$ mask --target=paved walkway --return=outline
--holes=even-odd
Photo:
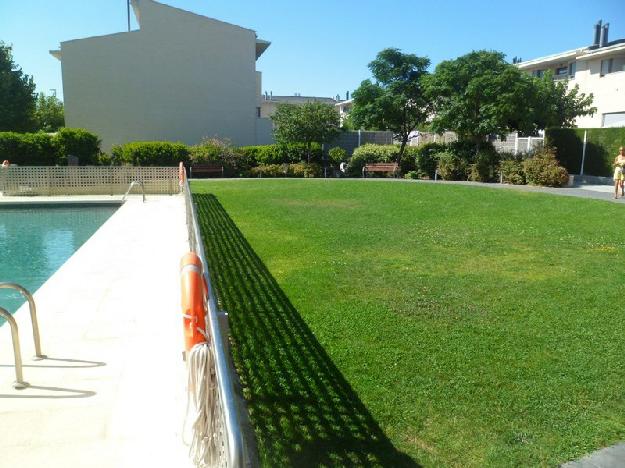
[[[186,372],[181,357],[182,333],[179,309],[179,259],[188,249],[184,202],[182,196],[148,196],[145,205],[134,195],[36,292],[43,352],[50,357],[42,361],[30,360],[34,353],[28,310],[24,306],[15,314],[20,330],[25,379],[32,386],[20,391],[13,389],[14,373],[9,325],[0,326],[0,467],[120,467],[161,466],[182,467],[190,465],[181,435],[186,399]]]

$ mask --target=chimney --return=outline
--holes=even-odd
[[[609,23],[605,23],[601,29],[600,39],[599,43],[599,47],[605,47],[608,41],[608,35]]]
[[[595,26],[594,27],[594,39],[593,46],[597,46],[598,47],[600,43],[600,38],[602,27],[602,20],[599,20]]]

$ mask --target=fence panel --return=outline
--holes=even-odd
[[[124,194],[132,181],[143,182],[145,193],[154,194],[174,194],[180,191],[178,180],[178,168],[174,167],[95,166],[91,167],[65,166],[60,167],[11,166],[0,169],[0,193],[8,196],[31,195],[109,195]]]

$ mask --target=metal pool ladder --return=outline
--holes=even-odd
[[[27,387],[28,383],[23,380],[22,363],[20,343],[17,323],[12,315],[6,310],[0,307],[0,317],[4,318],[9,324],[11,331],[13,346],[15,365],[16,380],[13,386],[17,389],[22,389]],[[27,300],[29,304],[29,309],[31,318],[33,335],[36,355],[33,359],[40,360],[47,357],[41,352],[40,337],[37,317],[36,306],[32,295],[27,289],[16,283],[2,282],[0,285],[0,289],[14,289],[21,293]]]
[[[124,195],[122,199],[122,202],[124,202],[134,186],[138,184],[141,188],[142,192],[142,199],[144,203],[146,199],[145,194],[145,190],[143,182],[139,181],[132,181],[130,184],[128,189]]]

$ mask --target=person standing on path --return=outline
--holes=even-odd
[[[624,172],[625,162],[625,148],[620,146],[619,150],[619,154],[615,157],[613,165],[615,169],[613,178],[614,182],[614,188],[615,192],[614,197],[616,199],[618,198],[618,194],[619,186],[621,189],[621,197],[625,196],[625,176]]]

